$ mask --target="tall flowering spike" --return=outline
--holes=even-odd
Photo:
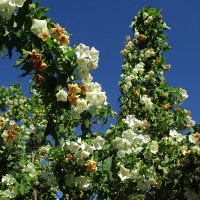
[[[162,19],[159,10],[148,7],[140,11],[138,16],[134,18],[131,24],[133,31],[133,35],[127,37],[125,44],[125,48],[120,52],[123,57],[124,61],[122,68],[121,80],[119,83],[121,91],[121,110],[119,115],[118,122],[112,136],[109,131],[109,137],[113,138],[111,144],[116,155],[115,159],[117,171],[115,175],[118,175],[119,179],[122,183],[117,190],[126,191],[127,196],[131,199],[137,199],[139,195],[148,199],[188,199],[189,193],[199,199],[200,180],[198,164],[200,148],[199,133],[195,133],[197,129],[194,122],[190,116],[190,112],[182,108],[175,107],[181,104],[189,97],[185,89],[170,87],[164,77],[164,73],[172,66],[166,62],[163,52],[169,51],[171,47],[168,45],[164,31],[170,29]],[[133,174],[137,171],[137,175]],[[86,97],[89,97],[86,92]]]

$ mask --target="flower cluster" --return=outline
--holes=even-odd
[[[89,158],[89,156],[93,154],[93,151],[102,149],[105,142],[105,138],[104,140],[101,136],[97,136],[94,140],[91,141],[91,144],[89,144],[81,140],[81,138],[78,138],[77,142],[73,141],[67,141],[65,145],[66,145],[67,149],[73,154],[72,157],[76,159],[78,164],[81,165],[85,165],[85,163],[88,168],[88,163],[86,161],[87,158]]]
[[[99,51],[97,51],[93,46],[89,51],[89,47],[83,44],[80,44],[76,49],[77,61],[79,69],[78,75],[79,75],[82,80],[83,85],[77,84],[78,83],[72,84],[68,84],[68,90],[67,92],[62,89],[60,90],[56,93],[57,101],[62,101],[64,102],[69,101],[71,105],[71,110],[69,111],[73,118],[78,119],[80,118],[80,114],[87,110],[91,107],[93,108],[93,112],[96,112],[101,108],[102,104],[106,104],[107,97],[106,96],[105,92],[102,92],[102,89],[100,84],[96,82],[92,82],[92,77],[89,72],[89,70],[93,70],[97,68],[98,66],[99,55]]]
[[[76,51],[78,67],[80,68],[79,75],[81,78],[83,83],[86,84],[90,83],[93,79],[94,78],[90,75],[89,70],[91,70],[91,71],[97,68],[98,67],[99,55],[99,51],[97,51],[93,46],[90,50],[89,47],[81,43],[78,47],[77,45]]]
[[[125,157],[126,154],[131,154],[131,153],[135,154],[139,154],[143,149],[143,144],[146,144],[150,142],[150,137],[147,135],[143,135],[134,133],[131,129],[129,129],[127,130],[122,132],[122,137],[116,137],[112,142],[114,146],[114,148],[118,150],[117,154],[120,158]]]

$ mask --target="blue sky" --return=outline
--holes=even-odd
[[[98,1],[90,0],[81,1],[81,0],[74,1],[58,0],[56,1],[42,0],[41,4],[46,7],[52,7],[47,15],[67,30],[71,34],[70,41],[71,45],[83,43],[91,47],[93,46],[100,51],[100,57],[99,68],[92,72],[93,80],[99,82],[108,96],[108,100],[115,111],[119,111],[118,100],[120,93],[118,87],[118,81],[120,80],[121,68],[123,61],[119,52],[124,46],[125,37],[132,34],[131,30],[129,26],[133,18],[143,7],[151,5],[154,7],[162,10],[163,19],[171,29],[166,32],[168,36],[168,43],[172,46],[172,50],[165,55],[167,58],[167,63],[171,64],[172,68],[167,72],[165,72],[165,76],[168,81],[170,86],[179,86],[188,91],[189,98],[184,102],[183,107],[191,111],[193,120],[200,122],[199,114],[200,110],[199,102],[200,96],[199,88],[200,82],[199,76],[200,70],[199,57],[200,59],[200,38],[199,34],[200,30],[200,16],[199,14],[200,0],[184,0],[180,1],[172,0],[165,1],[157,0],[125,0],[121,1],[105,0]],[[0,76],[0,85],[10,86],[13,82],[21,82],[25,92],[29,79],[27,78],[17,78],[20,73],[20,69],[11,69],[13,63],[14,65],[17,58],[15,55],[12,60],[0,58],[1,71]]]

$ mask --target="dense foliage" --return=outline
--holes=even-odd
[[[0,0],[0,49],[3,57],[7,54],[11,59],[13,50],[21,54],[14,67],[20,68],[23,72],[21,76],[31,75],[32,83],[29,98],[22,94],[20,84],[13,84],[10,88],[0,87],[0,145],[0,175],[1,179],[0,188],[0,199],[82,199],[117,199],[130,200],[159,199],[198,200],[200,196],[199,192],[200,186],[199,168],[200,142],[199,126],[190,117],[191,112],[177,106],[182,104],[188,96],[185,89],[169,87],[163,73],[171,68],[170,64],[166,64],[166,58],[161,54],[170,50],[164,31],[170,28],[162,21],[161,11],[150,7],[144,8],[132,22],[133,36],[128,36],[125,42],[125,47],[121,52],[124,62],[121,78],[119,84],[121,92],[120,103],[121,111],[117,117],[106,100],[107,98],[99,83],[94,82],[90,72],[98,67],[99,51],[82,44],[71,47],[69,45],[70,34],[44,14],[50,9],[41,7],[39,3],[31,0]],[[99,132],[97,128],[100,124],[105,125],[110,117],[116,117],[117,121],[116,125],[111,125],[105,133]],[[58,196],[62,193],[62,197]]]

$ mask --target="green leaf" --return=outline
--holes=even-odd
[[[4,44],[0,47],[0,51],[3,57],[5,56],[5,44]]]
[[[21,65],[27,57],[29,55],[28,51],[27,51],[23,49],[22,51],[23,51],[22,55],[20,56],[16,63],[13,67],[17,67]]]
[[[5,32],[3,36],[5,36],[9,34],[9,32],[6,26],[5,27]]]
[[[19,190],[22,195],[24,195],[27,187],[27,184],[24,184],[22,179],[21,184],[21,188],[20,186]]]
[[[108,157],[108,158],[104,160],[104,168],[108,173],[109,177],[112,182],[113,179],[112,174],[113,174],[111,170],[112,164],[112,157]]]
[[[150,8],[148,11],[148,14],[151,15],[160,15],[160,10],[154,8]]]
[[[75,48],[71,49],[73,50],[67,49],[67,52],[65,54],[66,58],[70,57],[74,55],[76,50],[76,46]]]
[[[34,4],[29,4],[29,8],[30,10],[34,9],[34,10],[40,6],[40,3],[36,1],[37,2],[32,3]]]
[[[50,8],[41,8],[37,10],[36,15],[39,20],[42,16],[43,16],[48,12]]]
[[[88,128],[89,128],[90,124],[90,120],[88,119],[87,118],[84,122],[85,127]]]

